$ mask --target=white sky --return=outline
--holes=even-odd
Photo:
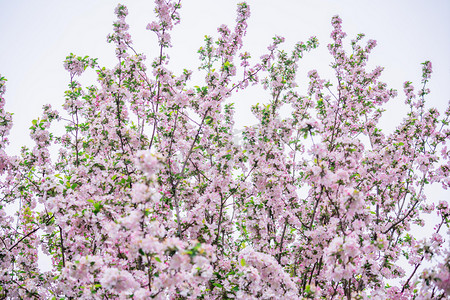
[[[429,105],[436,106],[442,111],[450,99],[450,2],[446,0],[352,0],[250,0],[251,16],[244,48],[256,58],[263,54],[272,37],[276,34],[286,37],[286,48],[313,35],[318,37],[321,46],[300,62],[299,86],[306,85],[306,73],[311,69],[317,69],[324,79],[330,75],[328,65],[331,58],[325,46],[330,42],[331,16],[339,14],[343,20],[344,31],[348,33],[347,42],[358,33],[366,33],[366,39],[376,39],[378,44],[371,57],[371,67],[380,65],[386,68],[381,78],[402,95],[402,83],[407,80],[413,81],[418,89],[421,72],[421,62],[432,60],[434,72],[430,86],[432,92],[428,99]],[[42,104],[50,103],[56,108],[61,108],[69,77],[63,66],[63,60],[71,52],[81,56],[98,57],[100,65],[110,67],[115,64],[114,46],[106,43],[106,35],[112,31],[114,11],[118,1],[104,0],[81,0],[73,1],[51,0],[0,0],[0,73],[8,79],[6,96],[7,110],[14,113],[14,125],[11,135],[10,153],[17,153],[21,146],[30,142],[28,129],[32,119],[40,117]],[[237,0],[185,0],[181,12],[182,23],[175,28],[172,38],[174,47],[170,49],[171,63],[175,70],[190,69],[196,71],[198,64],[198,48],[202,45],[205,34],[215,36],[217,27],[224,23],[233,27]],[[128,0],[119,2],[128,6],[129,12],[128,21],[136,50],[147,54],[148,62],[156,55],[156,40],[153,33],[145,30],[146,24],[154,20],[153,1]],[[256,90],[249,90],[236,97],[238,127],[246,124],[242,120],[251,120],[250,104],[267,101],[269,95]],[[403,97],[398,97],[388,108],[382,125],[391,130],[402,117]],[[448,199],[450,193],[434,188],[429,190],[429,195],[436,200]],[[81,81],[90,84],[95,84],[94,74],[85,73],[86,77]]]
[[[382,78],[392,87],[402,91],[402,83],[407,80],[418,83],[420,79],[421,61],[432,60],[434,72],[430,86],[432,93],[429,98],[429,104],[444,109],[450,98],[447,88],[450,84],[450,1],[446,0],[379,0],[375,1],[359,0],[250,0],[251,14],[245,48],[256,58],[263,54],[273,35],[278,34],[286,37],[286,47],[315,34],[319,38],[320,48],[307,56],[300,64],[299,86],[306,86],[306,72],[316,68],[326,78],[330,59],[326,47],[330,41],[331,17],[337,13],[342,17],[344,30],[348,33],[348,41],[360,32],[366,33],[366,39],[376,39],[379,43],[372,55],[371,66],[381,65],[386,68]],[[40,115],[42,104],[49,103],[60,109],[69,78],[61,63],[70,52],[99,58],[100,65],[111,66],[115,64],[113,46],[106,43],[106,35],[112,31],[113,13],[118,1],[104,0],[99,1],[85,0],[70,1],[52,0],[33,1],[29,0],[0,0],[0,73],[8,78],[6,98],[8,110],[14,113],[11,150],[17,152],[24,143],[28,143],[28,129],[32,120]],[[173,48],[169,50],[174,69],[188,68],[195,71],[198,65],[198,48],[202,45],[204,34],[215,35],[217,27],[222,24],[233,25],[237,0],[185,0],[181,12],[182,21],[173,32]],[[129,8],[128,22],[137,51],[146,53],[149,61],[155,56],[156,40],[153,33],[145,30],[145,25],[154,19],[153,1],[121,1]],[[250,117],[249,104],[267,101],[268,94],[250,90],[236,98],[238,121]],[[401,119],[401,104],[387,112],[385,120],[387,129]],[[90,84],[96,83],[93,72],[81,81]],[[402,104],[404,99],[399,97],[395,102]]]

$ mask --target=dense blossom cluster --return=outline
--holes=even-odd
[[[5,78],[0,78],[0,265],[0,298],[45,299],[352,299],[442,299],[450,295],[450,251],[448,235],[450,211],[448,202],[427,198],[423,190],[427,184],[441,184],[446,190],[450,184],[450,163],[448,150],[450,109],[443,113],[425,106],[426,86],[432,70],[430,61],[423,64],[422,87],[417,93],[410,81],[404,83],[405,104],[411,109],[393,133],[385,134],[377,125],[383,113],[382,105],[398,94],[379,79],[383,68],[367,71],[366,61],[377,42],[370,40],[364,45],[362,33],[351,41],[351,54],[344,48],[345,34],[339,17],[333,17],[330,50],[335,78],[327,81],[315,70],[310,71],[306,95],[298,94],[296,76],[298,64],[305,54],[318,46],[317,38],[297,43],[291,52],[279,49],[285,38],[276,36],[264,55],[256,62],[242,47],[250,11],[246,3],[238,3],[235,27],[219,26],[217,40],[207,36],[199,52],[204,83],[190,85],[191,71],[175,74],[168,69],[167,48],[172,46],[170,32],[180,21],[180,2],[155,0],[156,21],[149,23],[147,29],[156,33],[160,52],[148,68],[145,64],[146,57],[134,50],[126,21],[128,10],[124,5],[117,5],[113,32],[107,40],[115,45],[118,64],[111,69],[99,67],[96,59],[69,54],[64,64],[71,77],[61,113],[46,105],[40,118],[32,121],[30,129],[35,146],[31,149],[24,147],[20,157],[10,156],[4,151],[12,124],[11,114],[4,111]],[[260,84],[268,90],[268,103],[255,105],[250,109],[259,122],[244,127],[241,144],[235,142],[232,95],[252,84]],[[424,226],[423,214],[435,214],[434,232],[422,239],[415,238],[412,226]],[[75,80],[88,68],[96,69],[98,84],[85,87]],[[51,271],[43,271],[38,268],[39,249],[53,260]],[[55,122],[64,123],[65,133],[59,136],[50,129]],[[14,203],[19,209],[14,217],[6,212]]]

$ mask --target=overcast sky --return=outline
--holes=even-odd
[[[332,16],[338,14],[342,17],[344,30],[348,33],[348,41],[360,32],[366,33],[366,38],[376,39],[379,43],[372,56],[370,66],[380,65],[386,67],[382,79],[392,87],[402,91],[402,83],[408,79],[417,83],[420,79],[420,63],[426,60],[432,60],[434,72],[430,86],[432,93],[429,99],[429,104],[443,109],[450,98],[448,90],[450,83],[450,1],[444,0],[349,1],[341,0],[250,0],[251,14],[245,48],[255,57],[262,55],[275,34],[286,36],[286,48],[315,34],[321,44],[320,48],[309,55],[300,63],[299,86],[306,86],[306,73],[311,69],[318,69],[326,78],[330,59],[326,47],[330,40],[331,27],[330,22]],[[40,116],[42,104],[49,103],[60,109],[69,77],[62,64],[65,57],[72,52],[78,55],[86,55],[99,58],[100,65],[111,66],[115,64],[113,46],[106,43],[106,35],[111,32],[115,6],[119,1],[104,0],[100,1],[88,0],[67,1],[55,0],[26,1],[22,0],[0,0],[0,28],[1,32],[0,63],[0,73],[8,79],[6,97],[8,110],[14,113],[11,150],[16,152],[20,146],[28,141],[28,129],[32,119]],[[188,0],[183,2],[181,13],[182,21],[173,32],[173,48],[169,50],[172,66],[179,70],[187,68],[195,71],[198,65],[198,48],[202,45],[204,34],[215,35],[217,27],[224,23],[232,26],[235,18],[236,0]],[[150,61],[155,55],[156,41],[153,33],[145,30],[146,24],[154,20],[153,1],[134,1],[121,1],[129,8],[128,21],[136,50],[145,53]],[[267,101],[267,94],[249,91],[236,99],[238,119],[249,116],[249,104]],[[388,111],[384,121],[388,127],[401,119],[397,107]],[[92,73],[83,79],[90,84],[96,83]],[[393,102],[403,103],[402,97]]]

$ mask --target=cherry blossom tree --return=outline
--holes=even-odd
[[[378,124],[385,104],[398,93],[379,80],[383,67],[368,70],[366,63],[376,43],[360,34],[347,44],[339,16],[332,18],[332,41],[328,46],[334,78],[324,80],[316,70],[309,71],[309,83],[299,83],[296,79],[298,65],[306,54],[318,46],[317,37],[297,43],[291,51],[281,50],[284,38],[275,36],[265,55],[256,60],[242,47],[251,8],[245,3],[238,4],[235,27],[220,26],[216,38],[208,36],[199,51],[202,83],[191,83],[192,70],[176,74],[169,69],[167,50],[172,47],[170,31],[180,22],[180,1],[156,0],[156,19],[146,27],[158,37],[159,55],[149,62],[133,45],[126,21],[127,8],[119,4],[116,9],[117,19],[107,41],[116,47],[117,64],[111,69],[99,66],[97,59],[70,54],[63,63],[70,77],[62,112],[44,105],[42,116],[32,121],[30,133],[35,144],[34,148],[23,148],[19,158],[5,153],[12,115],[4,110],[5,78],[0,76],[0,168],[1,172],[0,233],[0,298],[13,299],[258,299],[443,299],[450,294],[450,251],[448,235],[450,210],[447,202],[427,199],[424,189],[429,184],[439,184],[446,190],[450,184],[450,162],[448,149],[450,108],[443,113],[425,104],[432,67],[429,61],[423,63],[421,87],[415,90],[412,82],[404,82],[405,105],[410,109],[393,133],[384,133]],[[262,85],[267,91],[269,102],[252,106],[251,111],[259,122],[245,126],[239,143],[234,136],[233,95],[251,85]],[[424,226],[423,214],[436,215],[434,231],[425,239],[416,239],[411,225]],[[88,67],[97,71],[97,85],[83,86],[76,80]],[[43,272],[38,267],[39,249],[52,260],[52,270]],[[297,84],[307,85],[306,95],[299,94]],[[6,211],[11,205],[19,207],[15,216]],[[65,129],[63,134],[58,134],[55,126]]]

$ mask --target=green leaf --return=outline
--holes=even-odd
[[[100,213],[100,211],[103,207],[103,205],[99,202],[95,202],[94,205],[94,209],[93,211],[96,216],[99,211]]]
[[[241,266],[246,266],[246,263],[244,258],[243,257],[240,261]]]
[[[210,116],[207,116],[205,119],[205,123],[207,124],[211,124],[213,120],[214,119]]]
[[[212,283],[213,285],[219,288],[223,288],[223,285],[222,285],[218,283]]]

